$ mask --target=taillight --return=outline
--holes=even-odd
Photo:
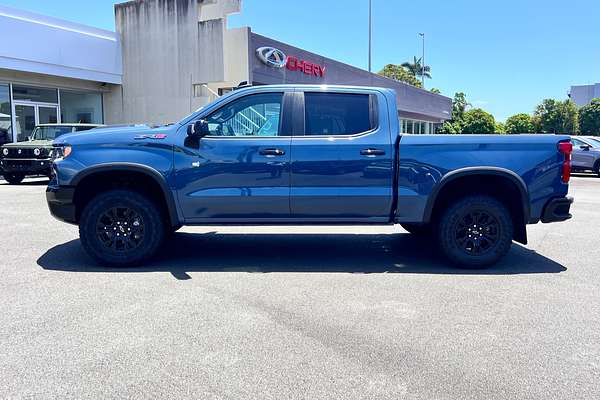
[[[560,153],[564,155],[564,160],[562,166],[562,174],[561,178],[563,183],[568,183],[570,179],[571,171],[571,157],[573,146],[570,141],[564,141],[558,143],[558,149]]]

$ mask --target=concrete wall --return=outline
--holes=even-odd
[[[24,11],[0,5],[0,37],[3,38],[0,53],[0,68],[63,77],[110,83],[121,83],[121,49],[115,33]]]
[[[175,122],[212,99],[210,91],[203,89],[203,83],[214,89],[218,89],[218,82],[226,82],[226,59],[225,48],[228,35],[226,31],[226,14],[239,11],[241,0],[138,0],[115,5],[117,31],[122,45],[123,69],[123,83],[121,88],[116,87],[107,97],[110,103],[106,109],[106,119],[112,123],[164,123]],[[243,33],[231,33],[233,39],[243,38]]]
[[[590,103],[592,99],[596,98],[600,98],[600,83],[597,83],[593,85],[588,85],[572,86],[570,92],[570,98],[580,107],[581,107]]]

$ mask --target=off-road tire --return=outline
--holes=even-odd
[[[461,199],[453,203],[442,213],[438,226],[438,242],[443,253],[457,267],[469,269],[479,269],[487,267],[495,263],[505,256],[511,247],[514,229],[511,215],[507,208],[497,200],[491,197],[483,195],[473,195]]]
[[[113,190],[100,194],[94,198],[87,204],[82,213],[79,224],[80,239],[83,247],[90,256],[101,265],[111,267],[127,267],[139,265],[154,255],[160,247],[165,237],[165,226],[158,207],[151,200],[139,193],[127,190]]]
[[[13,185],[17,185],[21,183],[25,177],[25,175],[21,173],[6,173],[3,175],[5,180],[10,184]]]
[[[420,237],[432,235],[431,234],[432,232],[431,225],[427,224],[402,223],[401,223],[401,227],[410,233],[416,236],[422,236]]]

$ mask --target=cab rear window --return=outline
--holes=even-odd
[[[376,118],[374,117],[372,96],[368,94],[340,93],[307,93],[304,94],[305,102],[305,135],[353,135],[369,131],[376,127]]]

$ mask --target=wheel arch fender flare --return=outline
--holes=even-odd
[[[442,178],[433,189],[427,201],[424,213],[424,222],[429,223],[433,214],[434,207],[439,195],[448,184],[458,179],[470,176],[484,175],[491,176],[498,176],[509,179],[515,185],[519,192],[521,197],[522,208],[524,223],[525,225],[529,221],[530,213],[530,198],[527,186],[522,178],[513,171],[499,167],[467,167],[452,171],[443,176]]]
[[[141,173],[149,177],[155,181],[161,189],[167,207],[168,217],[173,227],[181,224],[172,190],[170,189],[164,176],[157,170],[149,166],[142,164],[122,162],[114,163],[99,164],[84,169],[79,172],[71,179],[70,186],[77,187],[80,182],[87,177],[96,173],[125,171]]]

